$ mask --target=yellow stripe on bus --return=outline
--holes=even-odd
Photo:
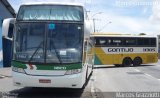
[[[135,57],[141,57],[143,62],[142,63],[144,64],[149,63],[153,63],[158,61],[158,54],[156,53],[126,53],[112,54],[106,54],[103,50],[102,48],[98,47],[96,47],[95,50],[95,54],[97,58],[97,60],[101,60],[98,62],[102,62],[100,63],[106,65],[110,64],[108,65],[115,64],[122,64],[123,60],[125,57],[130,57],[133,61]]]

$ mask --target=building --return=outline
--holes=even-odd
[[[16,14],[14,10],[7,0],[0,0],[0,67],[8,67],[10,66],[11,54],[11,42],[7,41],[2,38],[2,23],[5,18],[12,18],[16,16]],[[2,48],[3,46],[3,50]],[[3,57],[2,55],[3,53]]]

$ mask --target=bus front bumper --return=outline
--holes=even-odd
[[[57,76],[34,76],[21,73],[16,72],[12,72],[13,76],[13,83],[15,86],[30,87],[48,87],[63,88],[82,88],[85,81],[86,80],[82,77],[83,75],[83,73],[80,73],[71,75]]]

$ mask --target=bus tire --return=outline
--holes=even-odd
[[[123,65],[119,64],[113,64],[117,67],[121,67]]]
[[[132,62],[131,58],[124,58],[123,61],[122,65],[124,66],[122,67],[127,67],[131,66]]]
[[[137,58],[134,58],[133,62],[133,66],[140,66],[142,63],[142,59],[139,57],[135,57]]]

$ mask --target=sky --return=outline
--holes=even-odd
[[[145,33],[149,35],[160,35],[160,0],[45,0],[45,2],[69,2],[82,3],[85,5],[86,9],[90,15],[90,16],[93,20],[94,17],[95,21],[96,25],[95,24],[96,30],[97,32],[110,33],[117,33],[134,34]],[[37,2],[44,2],[44,0],[8,0],[9,2],[17,12],[20,5],[24,3]]]

